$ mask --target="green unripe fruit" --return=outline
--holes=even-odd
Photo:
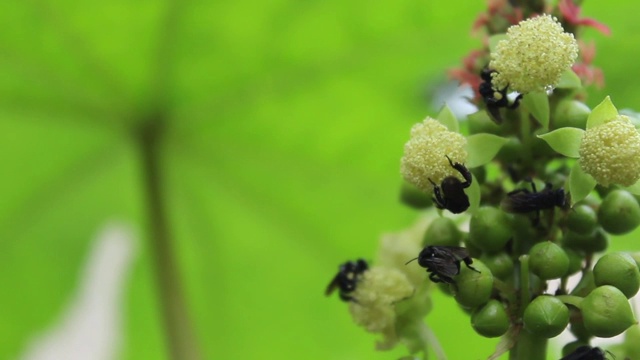
[[[472,266],[481,273],[475,272],[462,264],[460,274],[454,278],[456,284],[451,284],[451,288],[454,294],[455,300],[461,305],[468,308],[474,308],[485,303],[490,299],[493,289],[493,275],[487,266],[479,260],[473,259]]]
[[[567,272],[564,276],[568,276],[577,273],[582,267],[582,262],[584,259],[584,255],[572,249],[568,248],[563,248],[569,259],[569,266]]]
[[[556,129],[563,127],[573,127],[582,129],[586,129],[586,123],[588,116],[591,112],[588,106],[581,102],[576,100],[564,100],[559,102],[555,109],[553,118],[553,128]]]
[[[613,190],[604,198],[598,211],[598,218],[601,225],[608,233],[618,235],[627,233],[635,229],[640,223],[640,206],[633,195],[624,190]]]
[[[634,260],[640,269],[640,252],[633,252],[635,253],[630,253],[630,255]]]
[[[492,207],[481,207],[472,216],[470,222],[470,231],[469,241],[485,252],[490,253],[495,253],[501,251],[511,237],[510,219],[504,212],[499,209]]]
[[[424,246],[432,245],[437,246],[459,246],[462,239],[462,233],[451,219],[444,217],[438,217],[431,222],[425,233],[422,244]]]
[[[560,300],[552,296],[542,295],[534,299],[526,308],[523,316],[524,328],[533,334],[541,337],[548,338],[554,337],[560,334],[567,326],[569,322],[569,310],[565,304]]]
[[[491,255],[487,254],[483,255],[480,259],[491,271],[494,276],[500,279],[504,280],[513,274],[514,264],[513,260],[506,252],[501,252],[496,254]]]
[[[570,248],[588,253],[600,252],[606,250],[608,243],[607,235],[601,227],[597,227],[591,234],[585,235],[581,235],[572,231],[568,231],[564,236],[562,240],[563,245]]]
[[[634,296],[640,288],[640,272],[637,263],[629,254],[617,252],[619,253],[609,253],[600,258],[594,267],[593,272],[596,286],[611,285],[620,290],[628,299]]]
[[[503,305],[497,300],[493,299],[483,306],[479,307],[471,316],[471,324],[474,330],[480,335],[489,338],[499,337],[506,333],[510,325],[509,317],[508,316]]]
[[[425,209],[430,207],[433,203],[431,197],[426,194],[413,185],[405,181],[402,185],[400,193],[400,198],[401,202],[410,207],[416,209]]]
[[[569,268],[569,258],[562,248],[554,243],[546,241],[537,244],[532,247],[529,253],[529,265],[532,272],[543,280],[555,279],[566,275]]]
[[[633,316],[630,305],[626,297],[621,291],[614,287],[609,285],[605,285],[597,288],[584,298],[581,305],[584,325],[588,332],[595,336],[607,338],[619,335],[636,322]]]
[[[588,235],[594,232],[594,231],[598,225],[596,211],[591,207],[585,204],[581,204],[573,207],[572,211],[570,211],[567,220],[567,226],[571,231],[580,235]]]

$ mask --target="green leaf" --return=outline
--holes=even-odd
[[[494,53],[498,44],[501,40],[505,40],[507,38],[506,34],[500,34],[498,35],[494,35],[489,38],[489,48],[491,53]]]
[[[586,127],[586,129],[600,125],[618,116],[618,112],[616,108],[611,101],[610,97],[608,95],[601,103],[594,108],[588,117]]]
[[[549,125],[549,116],[550,112],[548,96],[547,96],[546,92],[532,92],[525,95],[522,100],[522,104],[527,108],[536,120],[542,125],[543,129],[548,129]]]
[[[468,153],[468,158],[465,164],[467,167],[472,168],[484,165],[490,162],[500,150],[504,144],[508,142],[508,139],[492,134],[481,133],[468,136],[466,149]]]
[[[475,213],[480,206],[481,194],[481,190],[480,185],[476,177],[472,175],[472,183],[465,191],[469,199],[470,206],[468,211],[471,214]]]
[[[624,187],[622,188],[624,189],[635,195],[640,195],[640,181],[639,181],[634,184],[630,186]]]
[[[589,194],[595,187],[597,183],[595,179],[581,169],[579,162],[576,162],[572,168],[569,177],[569,189],[572,207],[576,203],[586,198]]]
[[[451,110],[446,103],[441,110],[436,118],[439,122],[447,127],[449,131],[455,132],[459,132],[459,124],[457,119],[454,114]]]
[[[565,156],[573,158],[579,158],[579,150],[584,130],[577,128],[569,127],[565,127],[537,136],[546,141],[553,150]]]
[[[556,86],[556,88],[565,89],[576,89],[582,87],[581,81],[577,74],[571,69],[567,69],[562,75],[560,81]]]

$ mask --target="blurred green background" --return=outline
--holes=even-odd
[[[417,214],[398,203],[399,159],[411,125],[436,111],[431,101],[434,89],[446,80],[445,70],[459,65],[462,57],[481,43],[470,35],[471,22],[486,5],[484,1],[361,1],[154,1],[7,0],[0,4],[0,297],[0,359],[18,358],[33,335],[55,323],[76,287],[93,238],[106,221],[116,219],[132,225],[139,237],[137,255],[125,289],[121,359],[167,359],[152,242],[149,236],[143,160],[133,129],[162,117],[167,123],[157,150],[170,238],[188,308],[205,359],[263,359],[300,357],[310,359],[393,359],[405,354],[401,349],[388,353],[374,352],[374,338],[352,324],[345,305],[337,297],[325,298],[322,293],[341,262],[358,257],[373,259],[380,234],[405,228],[413,222]],[[584,35],[598,43],[597,65],[605,71],[606,89],[592,89],[589,105],[594,106],[608,93],[617,107],[640,109],[636,57],[640,43],[635,1],[585,1],[584,12],[612,27],[610,39],[590,29]],[[496,342],[474,335],[467,317],[448,299],[436,295],[435,310],[428,320],[451,359],[482,359],[492,352]],[[640,244],[632,236],[613,242],[613,249],[640,249]]]

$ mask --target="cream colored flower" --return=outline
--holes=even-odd
[[[411,183],[421,190],[428,194],[433,194],[433,186],[428,179],[439,185],[446,176],[455,176],[464,181],[458,171],[451,167],[446,157],[447,156],[455,163],[463,163],[467,160],[466,143],[466,138],[458,133],[450,131],[443,125],[434,119],[427,117],[424,121],[413,126],[410,135],[410,140],[404,145],[404,155],[401,160],[401,172],[405,180]]]
[[[619,115],[615,118],[605,123],[586,130],[581,141],[579,152],[579,162],[584,172],[588,173],[601,185],[619,184],[625,186],[634,185],[640,178],[640,135],[628,117],[623,115]]]
[[[396,331],[396,312],[395,305],[400,301],[409,298],[414,292],[414,287],[404,273],[394,268],[375,266],[364,273],[352,295],[355,301],[349,303],[349,309],[356,324],[363,327],[370,332],[383,334],[383,343],[390,347],[398,341]]]
[[[562,74],[571,67],[577,58],[578,46],[573,34],[566,33],[555,17],[546,14],[522,21],[517,25],[512,26],[507,30],[506,39],[499,42],[495,51],[491,53],[492,60],[488,66],[495,71],[492,82],[496,89],[502,89],[507,87],[511,90],[523,93],[548,90],[556,85],[560,80]]]

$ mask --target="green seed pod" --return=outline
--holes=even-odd
[[[563,246],[588,253],[593,253],[605,251],[609,243],[606,233],[601,227],[597,227],[591,234],[585,235],[581,235],[572,231],[566,232],[562,240]]]
[[[598,219],[603,228],[609,233],[617,235],[625,234],[635,229],[640,223],[640,206],[633,195],[624,190],[613,190],[604,198],[598,211]]]
[[[606,254],[601,258],[597,262],[593,269],[594,279],[596,286],[611,285],[617,288],[629,299],[635,295],[640,288],[640,272],[637,264],[630,254],[618,252]]]
[[[455,300],[461,305],[468,308],[474,308],[487,302],[490,298],[493,288],[493,275],[487,266],[479,260],[473,259],[473,267],[479,271],[479,273],[470,269],[465,266],[461,266],[460,274],[455,277],[455,284],[451,284],[451,288],[454,294]]]
[[[472,216],[470,222],[469,241],[478,247],[484,252],[491,253],[495,253],[501,251],[511,237],[510,219],[504,212],[499,209],[492,207],[481,207]]]
[[[496,254],[490,255],[486,254],[481,257],[481,261],[485,263],[495,277],[504,280],[513,274],[514,263],[511,257],[505,252],[501,252]]]
[[[420,190],[409,182],[403,181],[400,193],[400,198],[401,202],[410,207],[416,209],[425,209],[431,207],[433,202],[430,196]]]
[[[552,118],[553,122],[553,129],[557,129],[563,127],[572,127],[579,128],[584,130],[586,127],[586,123],[588,116],[591,112],[587,105],[577,100],[561,100],[555,108],[554,115]]]
[[[587,330],[595,336],[607,338],[619,335],[632,325],[637,322],[634,318],[630,305],[625,295],[615,287],[609,285],[605,285],[597,288],[584,298],[581,307],[584,325]]]
[[[547,241],[536,244],[532,247],[529,253],[529,265],[532,272],[543,280],[555,279],[566,275],[569,269],[569,258],[562,248],[554,243]]]
[[[590,344],[587,342],[581,341],[577,340],[579,341],[575,341],[568,343],[563,347],[562,352],[562,356],[565,357],[570,354],[574,352],[577,349],[582,346],[587,346]]]
[[[569,266],[567,272],[564,276],[568,276],[577,273],[582,267],[582,262],[584,259],[584,254],[581,253],[569,248],[562,248],[567,255],[569,259]]]
[[[560,300],[552,296],[546,295],[541,295],[534,299],[526,308],[523,316],[524,328],[533,334],[541,337],[548,338],[554,337],[560,334],[567,326],[569,322],[569,310],[565,304]]]
[[[459,246],[462,239],[462,233],[451,219],[444,217],[438,217],[431,222],[425,233],[422,243],[423,247],[431,245],[438,246]]]
[[[572,211],[569,212],[567,219],[567,225],[569,230],[580,235],[588,235],[594,232],[594,231],[598,225],[596,212],[593,208],[585,204],[581,204],[573,207]]]
[[[503,305],[497,300],[493,299],[483,306],[479,307],[471,316],[471,324],[474,330],[480,335],[489,338],[499,337],[506,333],[510,324],[509,318]]]

